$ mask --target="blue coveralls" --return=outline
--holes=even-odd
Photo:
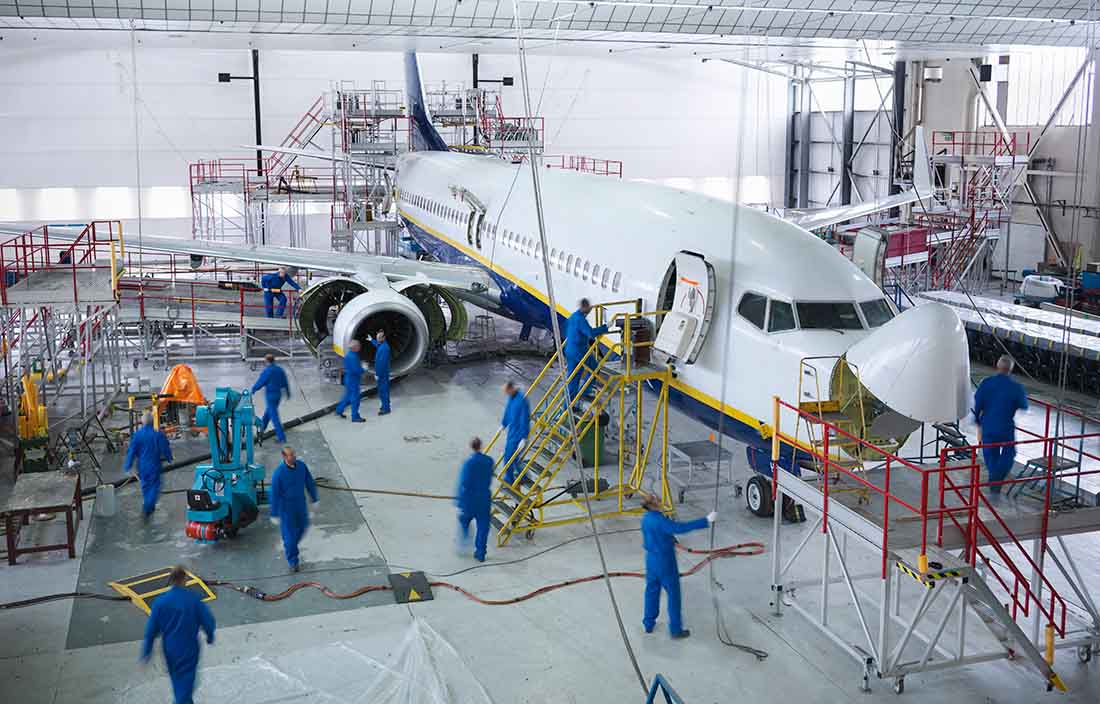
[[[343,415],[346,408],[350,405],[352,414],[352,420],[362,419],[359,412],[360,400],[360,388],[362,373],[362,364],[358,352],[350,350],[343,356],[343,376],[344,394],[336,408],[336,413]]]
[[[1026,410],[1028,406],[1027,394],[1022,385],[1006,374],[999,373],[983,380],[976,391],[974,398],[973,416],[980,425],[982,432],[982,444],[1015,441],[1015,431],[1014,416],[1017,410]],[[983,448],[983,455],[991,483],[1003,481],[1013,467],[1016,452],[1015,445]],[[994,493],[1000,493],[1002,486],[998,484],[992,484],[989,489]]]
[[[311,500],[314,504],[318,500],[315,482],[305,462],[297,458],[294,469],[289,468],[284,461],[273,472],[270,490],[270,504],[271,516],[279,519],[285,555],[289,566],[294,569],[299,563],[299,553],[298,546],[309,524],[309,517],[305,495],[307,491]]]
[[[300,287],[289,274],[284,277],[276,272],[263,275],[261,279],[261,286],[264,292],[264,302],[266,317],[284,317],[287,300],[285,295],[281,290],[284,285],[289,285],[295,290],[300,290]],[[278,308],[273,310],[274,301],[278,301]]]
[[[139,478],[143,497],[143,513],[147,516],[153,512],[156,507],[161,485],[161,460],[172,462],[172,455],[167,436],[150,425],[144,425],[133,434],[129,444],[123,471],[130,471],[135,460],[137,461]]]
[[[513,461],[513,457],[519,449],[521,443],[526,440],[529,433],[530,423],[530,410],[528,402],[523,392],[518,390],[509,398],[505,408],[501,423],[506,430],[506,441],[502,460],[506,465],[504,481],[510,485],[513,481],[517,472],[523,468],[520,460]]]
[[[381,405],[379,414],[386,414],[390,412],[390,363],[391,351],[388,342],[379,342],[372,339],[371,341],[376,350],[374,360],[375,373],[377,381],[377,390]]]
[[[461,469],[456,494],[456,505],[459,509],[458,518],[462,542],[468,541],[469,527],[471,520],[476,520],[476,530],[474,544],[475,549],[474,558],[484,562],[490,523],[490,485],[493,475],[493,459],[482,452],[474,452],[464,463]]]
[[[652,631],[659,613],[660,593],[663,588],[667,595],[670,633],[674,635],[682,631],[680,579],[675,552],[675,535],[707,527],[708,523],[706,517],[686,522],[675,522],[658,511],[648,510],[641,520],[641,527],[646,555],[646,580],[643,625],[647,633]]]
[[[608,332],[608,326],[604,325],[594,328],[589,323],[584,313],[579,308],[567,319],[566,338],[563,346],[569,373],[572,377],[568,384],[569,398],[575,400],[581,387],[587,381],[588,373],[580,372],[573,376],[573,372],[580,363],[597,337]],[[590,372],[593,367],[593,361],[591,357],[585,361],[585,366]]]
[[[287,376],[284,370],[276,364],[269,364],[263,371],[251,389],[254,394],[262,388],[266,402],[264,415],[258,422],[260,434],[265,431],[269,422],[273,425],[277,441],[281,443],[286,441],[285,433],[279,416],[278,409],[284,392],[289,400],[290,394]]]
[[[216,624],[212,613],[197,595],[180,586],[173,586],[169,591],[156,598],[147,621],[140,657],[144,661],[150,657],[154,641],[158,635],[162,638],[163,651],[173,690],[175,704],[191,704],[200,652],[198,633],[200,628],[205,632],[208,645],[214,642]]]

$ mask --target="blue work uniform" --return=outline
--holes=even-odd
[[[343,376],[344,394],[336,408],[336,414],[343,415],[346,408],[350,405],[352,414],[352,420],[362,419],[359,412],[360,400],[360,388],[362,373],[362,364],[358,352],[350,350],[343,356]]]
[[[318,498],[315,482],[305,462],[298,458],[293,468],[288,467],[284,461],[274,470],[270,487],[270,501],[271,517],[279,519],[282,539],[286,558],[289,566],[294,569],[299,563],[299,553],[298,546],[309,525],[309,515],[306,502],[307,491],[311,501],[316,504]]]
[[[205,632],[207,644],[213,644],[216,625],[212,613],[200,597],[181,586],[174,586],[154,600],[146,625],[140,658],[144,661],[150,657],[154,641],[159,635],[162,639],[163,651],[173,690],[175,704],[191,704],[200,652],[198,633],[200,628]]]
[[[371,341],[375,348],[374,366],[377,383],[377,390],[381,406],[380,414],[387,414],[391,411],[390,404],[390,365],[391,351],[388,342],[379,342],[373,339]]]
[[[525,441],[528,436],[530,427],[530,408],[527,400],[523,392],[517,389],[507,402],[502,419],[501,424],[506,430],[506,442],[502,460],[506,467],[504,481],[509,484],[513,482],[516,474],[522,467],[522,461],[514,457],[519,449],[521,443]]]
[[[468,540],[470,522],[476,519],[476,530],[474,544],[475,549],[474,556],[478,561],[485,561],[487,541],[490,523],[490,485],[493,475],[494,460],[484,453],[474,452],[462,465],[456,492],[456,502],[461,537],[464,542]]]
[[[580,389],[587,379],[588,375],[593,368],[593,360],[590,356],[584,363],[589,372],[572,373],[585,357],[589,349],[597,337],[608,332],[608,326],[604,325],[593,328],[589,323],[584,313],[579,308],[567,319],[566,337],[563,349],[566,359],[569,374],[571,378],[568,385],[570,399],[576,399]]]
[[[289,285],[295,290],[300,290],[300,287],[288,273],[285,277],[276,272],[267,274],[261,277],[261,284],[264,294],[265,317],[284,317],[285,313],[287,300],[285,294],[281,292],[284,285]],[[272,305],[277,301],[278,303],[277,309]]]
[[[652,631],[659,613],[660,593],[662,589],[666,592],[669,616],[669,632],[675,636],[682,631],[680,579],[675,552],[675,535],[707,527],[709,521],[704,517],[693,521],[681,522],[674,521],[658,511],[648,510],[641,520],[641,527],[646,555],[646,579],[643,625],[647,633]]]
[[[973,416],[982,429],[982,444],[1009,442],[1015,442],[1015,431],[1014,416],[1017,410],[1026,410],[1028,406],[1027,394],[1022,385],[1006,374],[998,373],[983,380],[974,394]],[[983,448],[983,455],[991,483],[990,490],[994,493],[1000,493],[1002,485],[994,483],[1004,481],[1013,466],[1016,452],[1015,445]]]
[[[130,471],[135,460],[137,461],[137,469],[143,496],[143,513],[147,516],[155,510],[161,487],[161,460],[172,462],[172,455],[167,436],[150,425],[144,425],[133,434],[129,444],[123,471]]]
[[[281,443],[286,441],[285,433],[279,416],[278,409],[284,393],[289,400],[290,394],[288,380],[285,370],[276,364],[269,364],[265,368],[251,389],[254,394],[262,388],[264,392],[265,404],[265,411],[262,417],[257,422],[261,434],[265,431],[269,422],[273,425],[277,441]]]

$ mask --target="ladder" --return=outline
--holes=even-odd
[[[311,106],[292,129],[279,145],[283,148],[300,149],[308,149],[314,139],[325,123],[324,116],[324,97],[322,94]],[[269,158],[267,172],[269,179],[277,182],[280,177],[284,176],[298,156],[293,154],[275,153]]]
[[[654,446],[661,447],[659,481],[661,504],[671,511],[672,495],[667,480],[667,428],[668,398],[671,369],[666,365],[634,363],[634,347],[653,345],[650,341],[629,344],[595,341],[571,375],[562,377],[556,357],[550,359],[528,389],[529,400],[538,397],[531,410],[531,426],[526,443],[511,460],[516,478],[510,483],[504,482],[508,458],[498,458],[493,470],[500,482],[492,495],[491,522],[497,533],[497,546],[504,546],[517,532],[532,538],[535,530],[587,520],[589,507],[583,501],[586,487],[594,519],[641,513],[640,500],[630,500],[643,491],[642,485]],[[585,487],[565,469],[575,460],[570,432],[569,414],[579,439],[596,430],[595,448],[599,458],[599,428],[611,425],[609,416],[616,415],[614,445],[618,451],[618,477],[608,481],[606,468],[594,467]],[[580,379],[578,397],[571,406],[568,402],[568,385],[575,375]],[[625,314],[623,339],[630,340],[630,323],[646,313]],[[656,404],[639,401],[646,386],[657,393]],[[487,453],[503,434],[499,431],[487,447]],[[657,438],[657,431],[663,428],[662,437]]]

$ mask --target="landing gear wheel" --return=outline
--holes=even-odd
[[[905,687],[905,683],[904,678],[897,678],[894,682],[893,689],[895,694],[900,695],[904,692]]]
[[[771,487],[766,479],[760,475],[756,475],[748,480],[745,490],[746,503],[750,511],[755,515],[761,517],[768,517],[773,515],[774,508]]]
[[[1086,663],[1091,662],[1093,651],[1091,644],[1077,647],[1077,654],[1078,660],[1082,663]]]

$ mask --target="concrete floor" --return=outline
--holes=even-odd
[[[542,703],[645,700],[626,654],[603,582],[593,581],[510,606],[481,606],[451,591],[437,590],[433,601],[398,607],[387,596],[335,603],[312,589],[279,604],[261,604],[222,589],[213,605],[220,625],[216,644],[204,650],[197,702],[489,701]],[[734,639],[770,651],[763,663],[716,640],[714,607],[706,571],[683,581],[685,622],[695,631],[689,641],[670,641],[664,616],[652,636],[641,633],[642,582],[628,577],[613,582],[631,645],[646,679],[662,672],[688,703],[741,701],[819,703],[897,700],[887,682],[873,682],[872,694],[860,695],[858,667],[805,621],[792,614],[774,617],[769,606],[770,555],[717,561],[717,603]],[[315,474],[352,487],[450,494],[470,435],[491,436],[500,421],[502,381],[533,372],[537,364],[508,360],[424,369],[394,387],[392,416],[378,418],[372,401],[364,401],[364,426],[328,416],[288,432]],[[140,615],[129,603],[61,602],[0,613],[0,702],[166,702],[169,686],[161,664],[142,669],[136,664]],[[24,557],[16,567],[0,566],[0,602],[80,588],[106,591],[103,581],[184,560],[197,573],[238,578],[266,589],[292,581],[282,573],[276,530],[262,518],[236,541],[212,546],[191,545],[182,537],[183,494],[166,495],[151,527],[136,519],[137,491],[132,487],[120,491],[120,513],[112,518],[94,518],[81,525],[79,559],[56,554]],[[302,549],[305,571],[297,579],[319,581],[340,590],[381,581],[387,571],[415,569],[442,576],[476,565],[470,557],[455,553],[454,509],[449,501],[324,491]],[[1052,698],[1079,703],[1100,701],[1098,665],[1079,665],[1072,652],[1059,652],[1056,667],[1071,689],[1069,695],[1047,695],[1035,673],[1022,663],[1002,661],[907,678],[907,696],[926,702],[1030,703]],[[486,598],[512,597],[559,580],[599,573],[599,563],[591,539],[581,539],[536,557],[537,552],[588,532],[580,525],[539,533],[532,542],[517,539],[501,550],[491,544],[487,565],[445,579]],[[771,540],[771,522],[753,517],[728,488],[719,492],[716,545]],[[614,519],[599,524],[610,570],[641,570],[644,558],[636,519]],[[286,418],[336,401],[340,390],[321,383],[314,363],[289,364],[294,397],[283,407]],[[1070,541],[1091,584],[1100,585],[1100,547],[1095,534]],[[254,376],[244,364],[195,365],[207,393],[211,376],[242,386]],[[689,492],[681,517],[699,516],[714,508],[714,492]],[[676,441],[703,439],[709,432],[691,420],[675,415],[671,430]],[[681,536],[686,546],[707,547],[710,535],[704,531]],[[182,487],[191,474],[181,469],[165,483]],[[746,476],[743,453],[735,448],[736,474]],[[783,549],[791,551],[798,531],[784,531]]]

